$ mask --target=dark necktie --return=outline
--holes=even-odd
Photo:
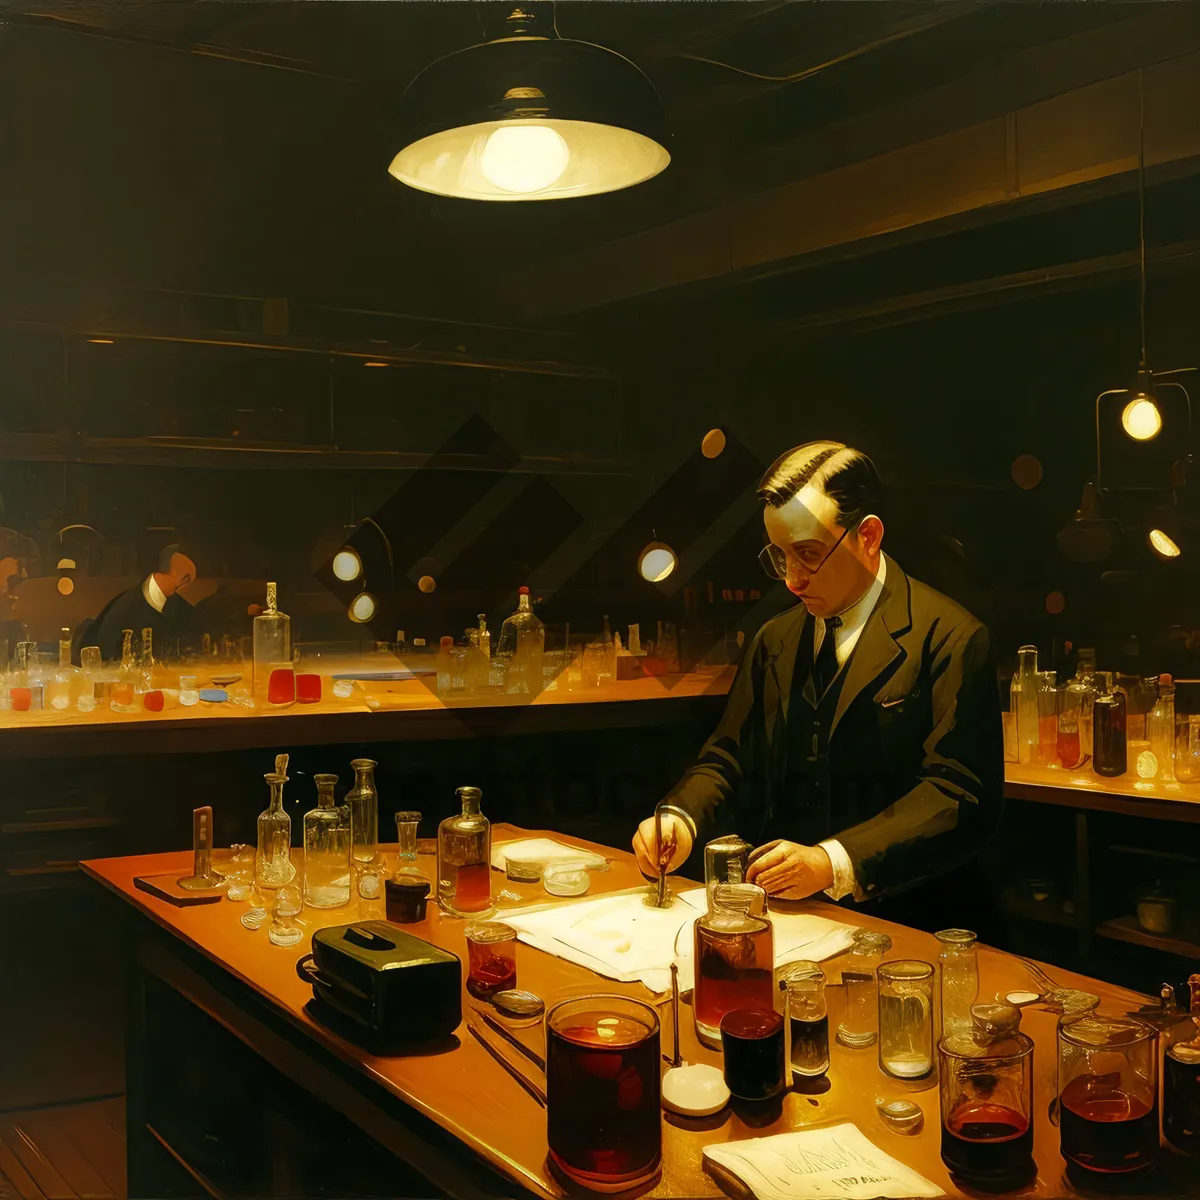
[[[841,618],[835,616],[824,619],[824,635],[814,663],[814,684],[818,699],[822,698],[837,674],[838,666],[836,653],[835,634],[842,624]]]

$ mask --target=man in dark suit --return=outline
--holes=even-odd
[[[795,900],[823,892],[835,900],[850,898],[894,919],[917,925],[939,920],[925,888],[923,904],[911,889],[970,863],[1000,819],[1003,777],[1002,729],[995,667],[986,628],[961,607],[905,573],[882,553],[882,487],[868,457],[840,443],[816,442],[792,450],[772,465],[759,486],[769,544],[761,555],[769,573],[782,580],[801,603],[765,624],[747,648],[731,689],[723,718],[695,764],[667,797],[687,818],[665,814],[663,848],[656,846],[653,817],[643,821],[633,842],[643,872],[655,876],[660,858],[673,870],[687,859],[696,840],[731,831],[764,843],[753,853],[746,877],[774,896]],[[954,900],[946,895],[940,926],[953,923]]]

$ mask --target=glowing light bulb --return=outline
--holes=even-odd
[[[1179,546],[1167,533],[1160,529],[1150,529],[1148,540],[1152,548],[1160,557],[1167,558],[1179,557],[1181,553]]]
[[[361,571],[362,566],[360,557],[353,549],[345,548],[335,554],[332,563],[332,569],[336,578],[343,581],[351,581],[357,578]]]
[[[352,620],[358,623],[364,623],[372,619],[376,611],[376,601],[370,593],[364,591],[357,595],[351,603],[349,610],[349,615]]]
[[[639,564],[639,570],[643,578],[651,582],[661,582],[668,578],[675,568],[677,561],[675,554],[669,547],[663,546],[648,547],[642,554]]]
[[[566,142],[557,131],[545,125],[520,124],[502,126],[490,134],[484,147],[480,162],[480,169],[489,182],[501,190],[518,194],[528,194],[544,190],[554,184],[564,172],[570,159],[570,151]]]
[[[1122,425],[1127,435],[1133,439],[1141,441],[1152,439],[1159,433],[1162,425],[1161,415],[1157,406],[1145,393],[1138,395],[1127,404],[1122,414]]]

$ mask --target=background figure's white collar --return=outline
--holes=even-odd
[[[142,586],[143,594],[148,604],[157,611],[161,613],[164,608],[167,598],[151,572]]]

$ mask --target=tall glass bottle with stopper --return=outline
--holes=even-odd
[[[346,798],[351,811],[354,862],[363,864],[374,862],[378,856],[378,796],[374,779],[375,761],[359,757],[350,763],[356,775],[354,785]]]
[[[290,859],[291,835],[291,820],[283,805],[283,789],[287,779],[288,754],[276,755],[275,771],[264,776],[270,792],[269,806],[257,817],[257,848],[255,864],[255,879],[260,888],[274,889],[289,884],[296,873]]]
[[[1017,747],[1017,761],[1022,764],[1032,764],[1037,761],[1040,743],[1039,712],[1039,699],[1040,681],[1038,671],[1038,653],[1035,645],[1023,645],[1018,652],[1018,668],[1012,679],[1010,691],[1011,700],[1010,708],[1015,724]]]
[[[1161,674],[1158,681],[1158,695],[1147,719],[1147,731],[1153,763],[1154,777],[1165,782],[1175,781],[1174,763],[1175,743],[1175,687],[1171,674]]]
[[[845,1008],[835,1036],[838,1043],[849,1048],[865,1048],[875,1045],[878,1035],[878,993],[876,973],[885,955],[892,947],[892,939],[888,935],[868,930],[857,930],[851,949],[841,966]]]
[[[934,934],[940,945],[938,965],[941,1026],[943,1036],[969,1036],[973,1028],[972,1008],[976,1001],[979,986],[977,964],[976,933],[962,929],[947,929]]]
[[[505,661],[507,668],[505,690],[511,694],[529,694],[540,690],[545,633],[543,624],[533,611],[528,586],[522,586],[519,590],[518,609],[502,623],[496,654]]]
[[[460,787],[455,791],[461,803],[461,812],[442,821],[438,831],[437,869],[438,873],[438,903],[443,912],[456,917],[469,916],[476,917],[492,911],[491,880],[491,823],[481,812],[481,789],[474,787]]]
[[[272,701],[271,696],[271,673],[276,670],[295,675],[292,659],[289,616],[277,609],[277,587],[275,582],[267,582],[266,607],[253,621],[253,693],[256,707],[261,709],[284,707],[291,701],[278,702],[281,696],[286,694],[286,688]],[[290,692],[294,700],[294,682]]]
[[[348,904],[351,893],[351,817],[349,805],[336,805],[334,791],[338,777],[332,774],[318,774],[313,777],[318,790],[318,806],[304,815],[304,901],[312,907],[333,908]]]
[[[939,1081],[941,1120],[941,1158],[956,1180],[988,1191],[1017,1188],[1037,1174],[1033,1156],[1033,1041],[1020,1031],[1020,1010],[1008,1004],[973,1005],[966,1028],[945,1035],[939,1043]]]

